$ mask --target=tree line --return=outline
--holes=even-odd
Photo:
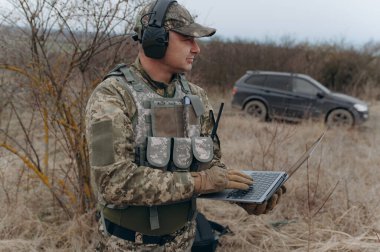
[[[306,42],[297,42],[290,39],[278,42],[260,42],[231,40],[214,40],[201,44],[201,54],[196,62],[191,77],[195,80],[207,85],[215,86],[221,89],[230,89],[235,81],[240,77],[248,70],[257,70],[278,71],[307,74],[316,79],[332,90],[347,92],[355,95],[359,95],[368,89],[380,89],[380,42],[376,43],[370,42],[360,48],[341,43],[330,44],[332,43],[313,44]],[[380,97],[369,97],[379,99]],[[375,93],[379,94],[379,90]]]

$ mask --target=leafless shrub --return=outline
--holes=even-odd
[[[122,59],[120,55],[131,47],[131,42],[128,38],[136,11],[143,1],[109,0],[105,1],[39,0],[35,1],[23,0],[8,0],[13,10],[2,14],[2,28],[5,32],[0,39],[1,51],[0,70],[8,77],[1,82],[1,89],[6,97],[0,104],[7,108],[7,117],[2,116],[0,132],[0,147],[18,157],[27,169],[31,171],[46,187],[68,216],[84,212],[93,207],[92,195],[89,183],[89,167],[84,130],[84,110],[89,94],[107,70]],[[15,89],[22,100],[15,100]],[[5,82],[13,84],[5,86]]]

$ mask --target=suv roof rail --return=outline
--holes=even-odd
[[[292,72],[276,71],[271,71],[255,70],[247,70],[246,73],[251,74],[256,73],[261,74],[259,73],[264,74],[268,74],[281,75],[299,76],[303,75],[298,73],[299,72]]]
[[[259,73],[262,71],[258,70],[247,70],[246,73]]]

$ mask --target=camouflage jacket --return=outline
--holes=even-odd
[[[121,207],[127,205],[157,205],[189,199],[194,195],[194,182],[189,172],[167,172],[143,166],[138,166],[135,162],[134,134],[132,120],[136,115],[136,104],[131,96],[115,78],[111,77],[99,84],[92,94],[87,104],[86,111],[86,134],[88,142],[91,168],[91,181],[93,189],[100,203],[106,203]],[[169,85],[155,82],[148,76],[137,59],[130,68],[137,76],[141,77],[150,88],[163,97],[171,97],[175,91],[174,83],[179,81],[178,76],[174,76]],[[212,108],[205,91],[197,85],[189,83],[191,92],[200,97],[205,107],[205,112],[201,117],[201,135],[210,136],[213,124],[209,117],[209,112]],[[97,136],[95,128],[101,122],[106,125],[108,134],[101,136],[104,143],[104,150],[110,158],[101,162],[93,161],[99,159],[92,154],[92,144]],[[210,167],[215,166],[226,168],[220,160],[221,155],[218,143],[214,142],[214,156]]]

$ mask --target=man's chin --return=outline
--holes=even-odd
[[[177,68],[177,72],[180,73],[188,72],[192,70],[192,64],[188,64],[188,65],[180,67],[181,68]]]
[[[185,69],[186,72],[188,72],[192,70],[192,64],[188,64]]]

